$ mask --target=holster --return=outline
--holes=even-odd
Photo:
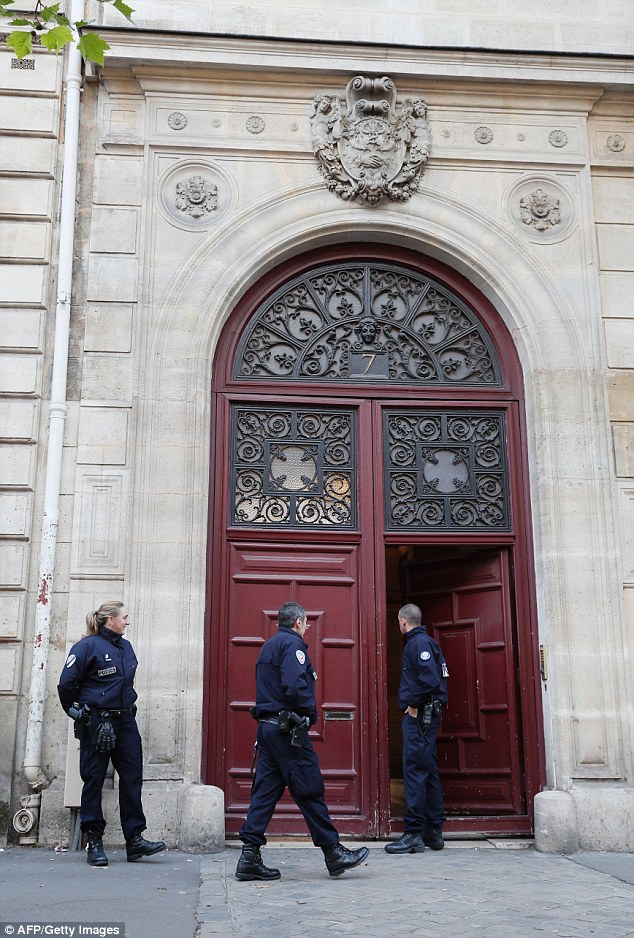
[[[309,722],[308,718],[299,715],[291,711],[284,710],[279,713],[278,718],[278,727],[281,733],[290,734],[291,738],[290,744],[294,747],[301,748],[309,728]]]

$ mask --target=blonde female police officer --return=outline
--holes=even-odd
[[[76,734],[80,739],[80,772],[83,783],[80,812],[81,830],[87,834],[88,844],[87,861],[91,866],[106,867],[108,863],[102,841],[105,825],[101,802],[103,785],[110,759],[119,776],[119,803],[121,824],[126,843],[127,861],[132,862],[165,850],[165,843],[147,841],[142,836],[146,823],[141,800],[142,776],[142,744],[135,718],[137,695],[133,686],[137,662],[131,643],[123,637],[130,618],[123,602],[107,602],[86,617],[87,634],[71,648],[58,684],[58,693],[63,708],[76,722]]]

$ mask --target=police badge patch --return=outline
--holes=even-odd
[[[425,661],[430,659],[431,655],[428,651],[424,651],[420,653],[420,658]]]
[[[66,663],[66,668],[70,668],[74,665],[76,660],[76,655],[72,654],[68,656]]]
[[[297,659],[301,666],[302,665],[304,664],[306,659],[305,654],[302,650],[298,649],[297,649],[295,654]]]

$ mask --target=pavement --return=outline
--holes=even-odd
[[[272,882],[238,882],[234,876],[240,846],[230,842],[223,853],[194,855],[171,850],[135,864],[127,864],[124,849],[107,848],[110,863],[106,869],[90,868],[83,852],[58,852],[49,848],[9,847],[0,850],[0,938],[6,935],[124,936],[128,938],[261,938],[323,938],[327,935],[372,938],[485,936],[489,938],[516,938],[554,936],[561,938],[634,938],[634,854],[580,852],[571,856],[539,853],[528,840],[448,841],[444,851],[389,857],[378,842],[365,842],[371,851],[365,864],[335,879],[328,876],[321,851],[306,843],[270,841],[262,851],[265,864],[281,868],[282,879]]]

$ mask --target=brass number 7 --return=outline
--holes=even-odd
[[[376,354],[370,353],[365,353],[360,357],[365,358],[369,358],[370,360],[364,372],[363,373],[364,375],[368,373],[370,369],[376,358]]]

